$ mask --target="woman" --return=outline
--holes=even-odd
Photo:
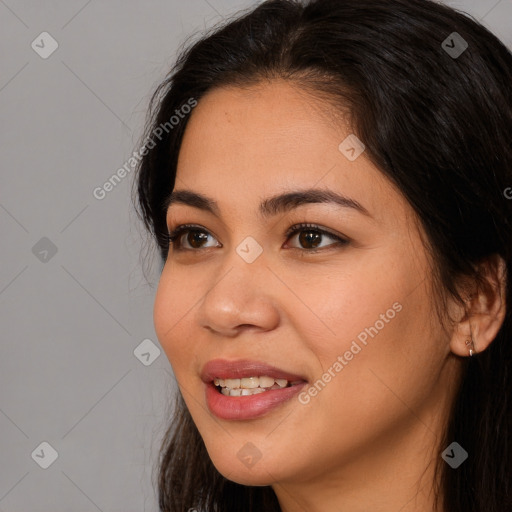
[[[159,496],[161,511],[200,511],[501,512],[512,509],[511,470],[511,318],[512,210],[509,191],[512,184],[512,55],[495,36],[465,15],[428,0],[270,0],[215,29],[185,50],[154,96],[137,182],[139,213],[157,243],[164,263],[154,306],[155,330],[172,366],[180,391],[159,462]]]

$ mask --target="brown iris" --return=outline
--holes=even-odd
[[[301,244],[306,246],[311,243],[315,243],[314,247],[316,247],[320,242],[320,240],[322,236],[318,231],[312,230],[306,231],[308,230],[303,230],[299,236],[299,240]]]

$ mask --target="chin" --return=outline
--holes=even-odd
[[[265,456],[252,445],[249,442],[242,445],[242,449],[237,449],[229,450],[224,446],[213,448],[211,451],[207,448],[210,458],[217,471],[227,479],[242,485],[251,486],[267,486],[275,483],[282,475],[284,469],[283,464],[274,458],[265,460]]]
[[[276,480],[271,469],[270,474],[263,468],[257,469],[257,464],[252,468],[233,468],[232,464],[221,465],[217,466],[214,462],[215,468],[227,479],[241,485],[250,486],[269,486],[275,483]]]

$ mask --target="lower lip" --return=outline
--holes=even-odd
[[[205,392],[207,405],[210,411],[216,416],[222,419],[233,420],[245,420],[260,417],[284,403],[300,392],[307,382],[279,389],[265,391],[254,395],[238,396],[233,397],[224,395],[210,382],[206,384],[206,390]]]

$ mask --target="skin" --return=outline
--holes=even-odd
[[[413,209],[364,153],[350,162],[337,147],[352,131],[347,123],[334,123],[317,99],[284,81],[276,80],[248,88],[221,88],[209,92],[192,112],[180,151],[175,190],[192,189],[218,201],[222,218],[188,205],[174,203],[166,214],[169,230],[186,223],[200,224],[209,236],[202,244],[190,245],[192,236],[180,237],[188,252],[171,249],[161,276],[154,307],[155,330],[169,360],[186,403],[217,469],[227,478],[245,485],[272,485],[283,511],[417,512],[433,510],[433,465],[438,462],[441,435],[461,377],[461,363],[468,353],[465,341],[472,331],[476,350],[483,350],[494,338],[504,317],[504,304],[491,292],[487,302],[475,298],[480,308],[470,320],[459,306],[450,301],[448,310],[458,321],[446,331],[435,316],[430,262]],[[397,301],[403,308],[365,345],[307,405],[294,398],[258,419],[239,421],[218,419],[208,411],[199,372],[210,359],[256,359],[306,377],[309,383],[314,383],[348,350],[358,334],[376,323]],[[334,204],[310,204],[262,221],[258,214],[259,201],[275,194],[312,187],[334,190],[360,202],[372,217]],[[314,223],[350,241],[341,247],[329,235],[321,235],[319,253],[307,254],[315,245],[299,239],[301,231],[286,239],[285,230],[299,222]],[[254,237],[264,251],[253,263],[246,263],[235,250],[246,236]],[[249,440],[261,452],[261,459],[249,469],[237,458],[237,453]]]

